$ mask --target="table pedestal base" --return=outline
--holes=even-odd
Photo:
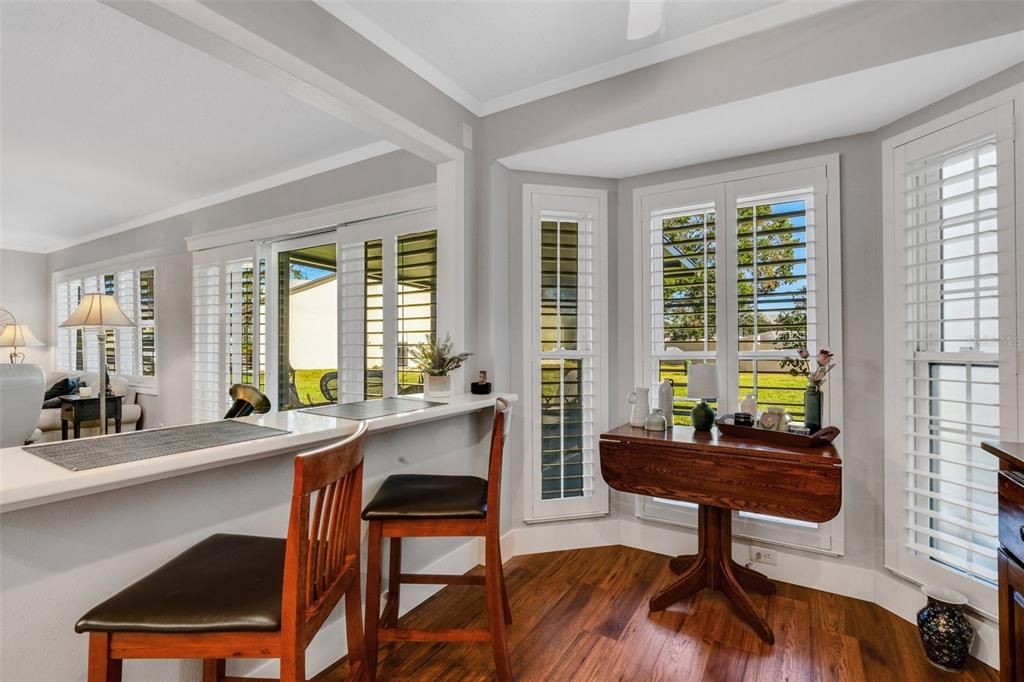
[[[731,557],[731,510],[701,504],[698,511],[698,527],[699,545],[698,554],[678,556],[670,561],[670,569],[681,577],[663,589],[650,600],[649,607],[651,611],[659,611],[706,588],[722,592],[730,600],[740,617],[768,644],[774,644],[774,634],[767,622],[748,596],[747,591],[770,595],[775,593],[775,587],[771,580],[762,574],[734,562]]]

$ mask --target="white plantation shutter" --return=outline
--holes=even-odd
[[[84,370],[90,372],[99,372],[99,340],[94,330],[85,329],[82,330],[84,346]],[[82,290],[84,294],[101,292],[101,276],[88,276],[83,278],[83,285]]]
[[[259,335],[263,325],[260,320],[261,271],[253,246],[246,245],[198,252],[194,256],[193,275],[193,418],[198,421],[220,419],[231,404],[229,389],[235,383],[259,385],[262,341]]]
[[[438,247],[435,211],[429,210],[342,226],[337,229],[339,301],[339,343],[338,402],[349,402],[423,392],[418,382],[419,371],[411,366],[409,351],[414,344],[426,341],[431,334],[444,336],[446,330],[439,330],[436,311]]]
[[[117,373],[126,376],[140,376],[138,344],[138,331],[137,327],[116,328],[116,363]],[[115,295],[121,308],[127,317],[137,324],[139,320],[138,305],[138,289],[137,274],[135,269],[117,272],[115,280]]]
[[[361,242],[353,244],[342,244],[339,248],[338,278],[339,292],[339,343],[340,361],[338,373],[338,402],[343,403],[363,400],[365,396],[366,374],[366,357],[365,353],[367,328],[366,311],[366,246]]]
[[[76,309],[84,293],[102,293],[114,296],[127,318],[148,329],[145,336],[138,327],[111,328],[107,332],[107,360],[110,371],[139,384],[145,376],[152,385],[155,375],[155,336],[156,312],[152,289],[155,279],[155,271],[152,267],[140,268],[135,267],[78,276],[72,279],[56,279],[54,285],[54,308],[56,328],[56,369],[98,372],[98,340],[95,330],[62,328],[60,324]],[[144,311],[141,288],[144,273],[147,281],[146,307]],[[143,370],[143,352],[150,363],[148,373]]]
[[[980,441],[1006,438],[1016,433],[1019,401],[1015,384],[1016,346],[1001,342],[1015,333],[1013,182],[1012,107],[1006,105],[948,127],[897,148],[894,153],[892,248],[888,274],[900,294],[888,302],[887,331],[891,368],[887,400],[899,410],[889,432],[887,461],[900,468],[899,475],[887,474],[887,564],[922,581],[953,580],[978,605],[990,609],[995,600],[984,584],[996,583],[998,538],[997,459],[980,449]]]
[[[193,304],[192,308],[193,328],[193,419],[197,421],[215,419],[221,417],[224,404],[224,388],[221,370],[221,265],[215,262],[203,264],[196,262],[193,266]]]
[[[525,264],[529,320],[525,325],[526,347],[531,354],[526,381],[528,400],[531,454],[527,476],[532,493],[527,498],[527,519],[540,520],[607,513],[608,490],[598,471],[597,439],[601,430],[606,427],[605,406],[600,396],[606,396],[605,341],[604,321],[599,314],[605,299],[605,254],[600,245],[604,234],[606,199],[604,192],[525,186],[524,191]]]
[[[73,280],[71,281],[57,282],[55,289],[55,308],[57,329],[56,334],[57,343],[56,360],[56,368],[64,370],[76,370],[76,343],[75,330],[59,327],[61,323],[68,318],[77,306],[80,282]]]
[[[838,189],[838,158],[831,156],[642,189],[638,209],[642,286],[637,297],[638,346],[644,350],[636,363],[640,384],[653,389],[666,379],[673,381],[674,397],[672,406],[657,405],[678,425],[689,425],[693,401],[686,398],[689,368],[695,363],[715,363],[719,382],[717,400],[712,402],[720,413],[735,411],[746,394],[755,393],[759,408],[781,405],[798,421],[803,421],[805,380],[779,365],[782,358],[795,357],[797,348],[830,348],[842,356],[839,308],[830,301],[839,302],[838,203],[830,203],[830,192]],[[830,552],[843,552],[842,517],[825,524],[807,523],[739,511],[733,521],[737,535]],[[690,526],[696,525],[695,505],[654,498],[639,498],[637,512],[640,516]],[[841,426],[842,371],[839,365],[826,382],[823,405],[823,423]]]

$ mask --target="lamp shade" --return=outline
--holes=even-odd
[[[687,398],[700,400],[717,397],[718,392],[717,373],[717,367],[713,364],[690,364],[688,371],[687,384]]]
[[[135,323],[124,314],[113,295],[106,294],[91,293],[84,295],[78,307],[60,326],[65,328],[72,327],[106,328],[117,327],[136,327]]]
[[[28,326],[21,324],[8,324],[0,334],[0,347],[35,347],[44,346],[45,344],[36,338]]]

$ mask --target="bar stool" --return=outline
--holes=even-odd
[[[505,626],[511,622],[500,553],[499,516],[503,448],[511,420],[510,405],[506,400],[497,397],[491,440],[487,480],[472,476],[404,475],[389,476],[361,515],[369,524],[366,623],[366,656],[371,678],[375,679],[379,642],[407,641],[426,642],[491,642],[498,680],[505,682],[512,679]],[[422,630],[397,628],[401,583],[412,584],[473,584],[485,586],[489,629]],[[401,572],[401,545],[403,537],[458,537],[485,537],[485,576],[406,574]],[[383,537],[390,538],[389,588],[382,616],[380,609]]]
[[[88,682],[121,680],[122,660],[133,658],[203,658],[203,681],[214,682],[225,678],[225,658],[280,658],[282,682],[305,681],[305,649],[343,596],[345,603],[350,680],[367,680],[360,600],[360,512],[363,470],[363,447],[367,426],[364,421],[355,433],[339,442],[295,457],[292,499],[287,539],[218,533],[198,543],[158,569],[89,611],[76,625],[76,633],[89,632]]]

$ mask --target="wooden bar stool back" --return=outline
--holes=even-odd
[[[224,680],[226,658],[280,658],[282,682],[305,681],[305,649],[341,599],[345,599],[349,672],[349,680],[367,680],[360,596],[360,514],[363,471],[363,448],[367,426],[364,421],[355,433],[339,442],[295,457],[292,497],[287,539],[225,534],[211,536],[90,611],[76,624],[76,632],[90,632],[88,681],[121,680],[122,660],[133,658],[202,658],[204,682]]]
[[[362,514],[369,524],[366,623],[366,654],[371,677],[375,679],[379,642],[491,642],[498,680],[512,680],[506,628],[511,619],[500,554],[499,519],[503,450],[511,422],[510,403],[497,397],[491,439],[487,480],[471,476],[397,475],[388,477]],[[485,586],[489,626],[485,629],[456,629],[434,630],[404,629],[397,627],[401,583],[412,584],[475,584]],[[401,573],[401,545],[403,537],[454,537],[459,536],[485,538],[485,576],[477,576]],[[382,615],[380,608],[382,558],[382,540],[390,537],[389,586]]]

